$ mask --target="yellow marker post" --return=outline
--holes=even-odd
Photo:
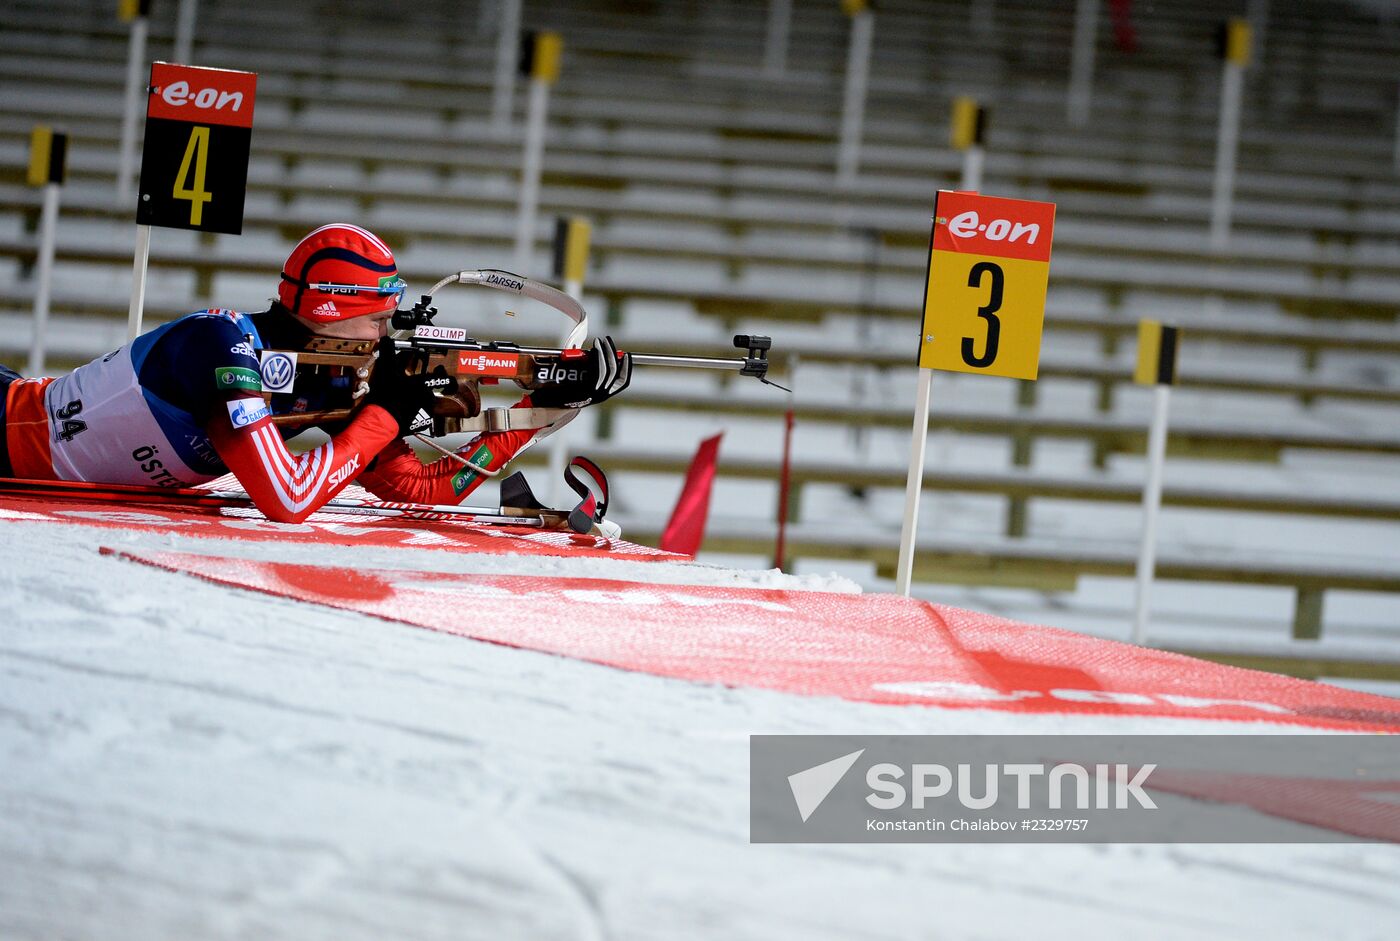
[[[979,107],[975,99],[967,96],[961,96],[953,99],[950,127],[950,143],[953,148],[961,151],[980,142],[979,125]]]
[[[590,244],[591,226],[587,219],[580,217],[561,217],[556,218],[554,245],[554,275],[561,281],[565,292],[580,301]]]
[[[1222,25],[1221,56],[1227,62],[1244,67],[1249,65],[1252,57],[1253,29],[1248,20],[1240,18],[1232,18]]]
[[[561,35],[555,32],[540,32],[531,34],[531,41],[529,45],[528,62],[524,70],[529,78],[552,84],[559,78],[563,45]]]
[[[1165,325],[1153,320],[1142,320],[1139,325],[1138,340],[1138,356],[1133,377],[1135,384],[1169,386],[1175,383],[1175,373],[1179,330],[1175,326]]]
[[[41,376],[44,370],[46,350],[46,330],[51,300],[51,288],[60,192],[66,178],[67,152],[67,134],[55,132],[47,125],[37,125],[32,132],[27,181],[29,185],[43,188],[38,236],[39,243],[36,267],[36,286],[33,313],[32,337],[27,366],[27,376]]]
[[[950,142],[953,148],[964,152],[964,161],[960,186],[961,190],[974,192],[981,189],[984,158],[984,145],[987,122],[987,112],[973,98],[962,96],[954,99],[950,127]]]
[[[514,255],[515,273],[528,276],[533,250],[547,114],[549,90],[559,77],[563,48],[562,36],[553,32],[529,33],[520,64],[521,71],[530,78],[530,92],[521,176]]]
[[[1137,364],[1134,373],[1134,382],[1154,386],[1154,406],[1148,441],[1143,499],[1143,526],[1136,572],[1136,600],[1132,639],[1135,644],[1145,644],[1150,591],[1155,572],[1155,548],[1157,519],[1160,507],[1167,434],[1170,387],[1175,382],[1178,341],[1178,328],[1150,320],[1142,320],[1139,326]]]
[[[1055,211],[1053,204],[941,190],[936,198],[918,355],[920,371],[896,585],[899,594],[909,595],[926,447],[932,371],[936,369],[1033,380],[1037,378]]]
[[[1217,151],[1214,171],[1210,233],[1211,247],[1219,252],[1227,246],[1230,232],[1245,70],[1251,59],[1252,33],[1249,21],[1234,17],[1221,25],[1218,40],[1218,50],[1223,62],[1221,101],[1217,137]]]

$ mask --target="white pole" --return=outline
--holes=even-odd
[[[549,91],[549,83],[542,79],[531,79],[525,142],[521,173],[520,190],[514,252],[514,272],[528,276],[533,249],[539,193]]]
[[[919,507],[924,471],[928,421],[931,397],[931,383],[933,370],[921,367],[920,372],[912,436],[911,455],[906,488],[906,496],[896,577],[896,592],[904,597],[909,597],[915,548]]]
[[[1244,66],[1227,60],[1224,64],[1211,213],[1210,244],[1214,250],[1224,250],[1229,240],[1237,156],[1238,135],[1241,112]]]
[[[1077,0],[1073,41],[1071,56],[1071,69],[1067,107],[1068,120],[1075,126],[1084,126],[1089,120],[1095,59],[1097,22],[1100,0]]]
[[[192,51],[194,30],[198,5],[197,0],[180,0],[177,14],[177,18],[174,47],[174,62],[192,65],[193,57]]]
[[[984,150],[982,145],[975,143],[965,148],[960,189],[964,191],[980,191],[982,184],[984,157]]]
[[[1160,382],[1154,389],[1154,408],[1148,443],[1146,477],[1143,496],[1143,529],[1136,573],[1136,602],[1132,638],[1133,643],[1141,645],[1145,642],[1148,618],[1149,596],[1155,570],[1155,554],[1157,519],[1160,506],[1163,471],[1165,457],[1170,386]]]
[[[142,78],[148,27],[147,17],[139,16],[132,20],[130,32],[129,51],[118,172],[116,183],[116,196],[119,207],[126,208],[133,199],[132,179],[135,165],[136,130],[143,90]]]
[[[50,182],[44,186],[39,231],[39,250],[36,275],[37,280],[33,312],[33,334],[26,375],[34,377],[43,375],[45,364],[46,328],[50,305],[53,261],[55,252],[56,230],[59,206],[60,184]]]
[[[771,78],[781,77],[785,73],[789,41],[792,7],[791,0],[770,0],[769,5],[766,42],[764,60],[764,73]]]
[[[510,133],[515,74],[518,67],[521,0],[500,0],[500,18],[492,102],[491,129],[493,135],[500,137]]]
[[[134,259],[132,291],[129,312],[127,342],[135,339],[141,332],[146,285],[151,231],[151,227],[147,225],[137,225],[137,235]]]
[[[858,167],[873,33],[874,14],[866,9],[851,17],[851,30],[846,71],[845,90],[838,151],[838,184],[845,186],[854,183]]]

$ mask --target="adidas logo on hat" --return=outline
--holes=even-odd
[[[335,319],[339,318],[340,314],[333,301],[328,301],[313,310],[311,314],[312,318]]]

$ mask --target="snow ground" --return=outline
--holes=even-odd
[[[747,740],[752,733],[1171,731],[1232,729],[1217,723],[1012,716],[1002,713],[879,706],[675,682],[249,594],[96,555],[95,543],[176,548],[168,538],[8,521],[0,528],[0,937],[9,938],[942,938],[1065,937],[1126,932],[1154,938],[1390,938],[1400,926],[1400,847],[1360,845],[1234,846],[749,846]],[[321,562],[372,563],[363,550],[328,547]],[[628,573],[664,578],[671,566],[633,564]],[[267,542],[252,549],[280,559],[297,548]]]

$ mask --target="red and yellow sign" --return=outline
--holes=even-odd
[[[1051,203],[993,197],[964,192],[940,191],[936,197],[919,357],[919,367],[1033,380],[1037,379],[1055,209]]]

